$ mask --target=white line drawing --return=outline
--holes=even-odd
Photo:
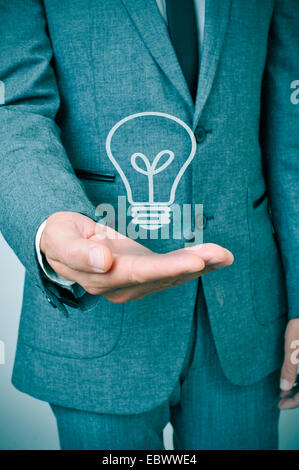
[[[114,125],[107,136],[106,143],[106,151],[109,158],[118,172],[126,188],[128,200],[131,205],[132,222],[142,227],[147,230],[159,229],[162,225],[170,223],[171,206],[174,202],[176,189],[185,171],[195,156],[197,146],[195,137],[190,127],[182,120],[170,114],[158,112],[141,112],[127,116]],[[124,172],[113,155],[111,148],[111,142],[116,131],[127,122],[145,116],[156,116],[172,120],[184,128],[190,137],[191,143],[191,150],[180,169],[175,178],[171,188],[169,200],[166,202],[154,202],[154,176],[163,171],[173,162],[175,155],[173,151],[166,149],[161,150],[156,156],[151,164],[149,160],[144,154],[137,152],[131,155],[130,163],[137,173],[145,174],[148,179],[148,188],[149,196],[148,201],[144,202],[134,201],[132,195],[132,189]],[[159,166],[159,162],[164,155],[168,155],[167,159],[163,164]],[[138,165],[138,159],[142,160],[145,166],[145,170]]]

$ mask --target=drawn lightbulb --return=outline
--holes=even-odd
[[[131,206],[132,223],[140,226],[147,230],[157,229],[170,222],[171,216],[171,206],[174,202],[177,187],[185,171],[195,156],[196,150],[196,139],[191,129],[185,122],[174,116],[165,113],[155,112],[142,112],[127,116],[114,125],[108,134],[106,141],[106,151],[109,158],[118,172],[125,186],[127,194],[128,200]],[[168,119],[175,122],[187,132],[190,140],[190,150],[187,155],[176,155],[173,150],[163,149],[159,151],[151,163],[149,159],[143,152],[139,151],[134,152],[129,158],[129,162],[121,162],[116,159],[112,152],[111,146],[113,137],[116,131],[130,121],[146,116],[151,116]],[[162,202],[156,200],[154,192],[154,177],[170,167],[175,159],[180,161],[179,169],[176,173],[167,200]],[[147,177],[148,197],[146,201],[134,201],[132,188],[126,175],[128,168],[132,168],[138,173]],[[136,185],[140,184],[140,180],[135,179]],[[138,161],[144,165],[144,168],[138,164]],[[123,163],[123,169],[119,163]]]

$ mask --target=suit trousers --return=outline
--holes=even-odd
[[[96,450],[164,450],[163,437],[163,429],[170,422],[173,427],[173,445],[175,450],[261,450],[278,449],[278,432],[279,410],[277,406],[279,399],[279,378],[280,370],[275,371],[257,383],[247,386],[234,385],[224,375],[220,365],[211,331],[201,283],[199,282],[197,301],[189,343],[180,376],[170,397],[159,406],[144,413],[123,415],[94,413],[50,404],[56,418],[61,448],[65,449]]]

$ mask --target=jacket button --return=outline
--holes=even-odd
[[[214,219],[214,216],[208,216],[205,214],[201,215],[196,221],[195,225],[197,230],[205,230],[209,222],[209,221]]]
[[[201,126],[199,126],[195,129],[194,133],[196,141],[199,144],[203,143],[206,139],[206,135],[207,133],[205,129]]]
[[[195,235],[194,231],[191,231],[188,235],[188,237],[186,237],[188,241],[189,242],[190,242],[194,241],[195,237]]]
[[[196,230],[202,230],[206,228],[207,222],[207,218],[205,214],[198,214],[197,218],[196,216],[195,224]]]

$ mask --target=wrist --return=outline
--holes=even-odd
[[[35,243],[36,253],[39,264],[43,272],[47,279],[51,281],[67,288],[74,285],[74,281],[71,281],[61,276],[55,272],[48,262],[46,256],[46,227],[48,219],[47,218],[40,226],[36,234]]]

